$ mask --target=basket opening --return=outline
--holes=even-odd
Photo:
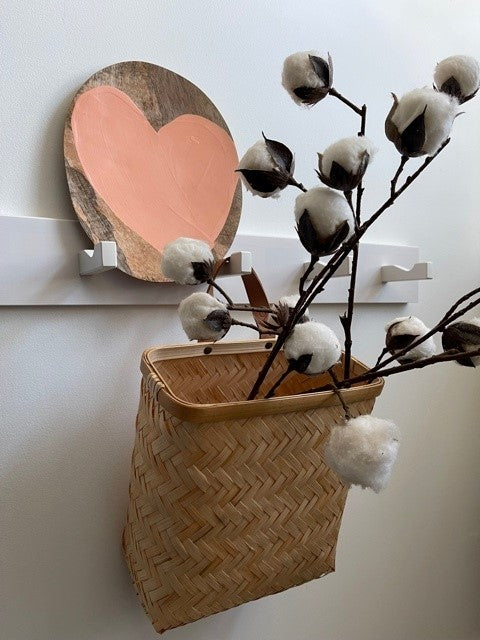
[[[263,350],[255,352],[201,355],[197,356],[157,361],[153,364],[159,375],[166,383],[176,397],[183,401],[196,404],[226,403],[246,400],[260,370],[269,354]],[[309,376],[302,374],[292,373],[282,383],[276,391],[276,397],[295,395],[311,388],[331,383],[330,375]],[[280,353],[273,364],[259,394],[259,398],[263,397],[277,379],[288,366],[283,353]],[[365,366],[352,358],[352,375],[358,375],[365,371]],[[336,365],[334,370],[339,380],[343,379],[343,355],[341,364]]]

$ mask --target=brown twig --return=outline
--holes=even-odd
[[[306,269],[299,282],[299,291],[300,297],[304,292],[304,288],[306,280],[307,282],[308,277],[314,268],[320,257],[318,256],[311,254],[311,258],[309,266]]]
[[[228,310],[237,311],[247,311],[252,312],[271,313],[272,309],[269,307],[257,307],[251,306],[247,304],[238,304],[232,303],[234,304],[228,304],[227,307]]]
[[[348,406],[345,402],[343,398],[339,389],[339,381],[332,368],[331,367],[328,371],[332,379],[332,389],[336,395],[340,402],[343,408],[346,418],[349,419],[351,418],[350,410]]]
[[[233,305],[233,302],[226,292],[212,279],[208,279],[210,280],[207,280],[207,283],[221,293],[221,294],[225,299],[227,301],[228,305]]]
[[[392,196],[395,192],[396,186],[399,178],[403,170],[406,163],[409,159],[409,157],[407,156],[402,155],[400,163],[398,168],[391,182],[390,195]]]
[[[299,189],[304,192],[307,192],[307,190],[302,183],[297,182],[293,176],[291,176],[288,183],[289,185],[297,187]]]
[[[346,98],[335,89],[336,88],[331,87],[329,91],[329,94],[335,97],[345,104],[359,115],[361,116],[362,114],[362,108],[359,107]]]
[[[265,396],[266,399],[270,398],[274,396],[276,390],[280,385],[286,378],[288,375],[294,371],[293,365],[289,365],[288,367],[277,380],[273,385]]]

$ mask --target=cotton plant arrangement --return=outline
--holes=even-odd
[[[337,394],[345,415],[345,422],[333,428],[325,453],[327,462],[344,482],[379,491],[387,485],[398,450],[399,432],[394,422],[369,415],[352,417],[341,393],[342,389],[413,369],[453,360],[463,366],[474,367],[480,363],[480,318],[458,320],[480,303],[480,287],[463,295],[431,329],[421,319],[411,316],[392,319],[385,328],[385,343],[374,366],[358,376],[352,375],[352,327],[360,240],[368,230],[396,201],[448,145],[454,120],[461,112],[460,106],[474,97],[480,87],[480,69],[476,59],[462,55],[450,56],[436,65],[432,87],[416,88],[399,97],[392,93],[393,104],[385,119],[385,133],[400,155],[399,165],[390,183],[389,196],[379,208],[367,217],[362,213],[363,177],[376,152],[376,144],[366,137],[367,107],[354,104],[333,87],[333,58],[312,51],[295,53],[285,59],[281,83],[297,105],[312,107],[328,97],[334,97],[360,117],[359,133],[338,140],[318,154],[317,173],[320,185],[307,188],[294,177],[295,166],[293,153],[287,146],[264,135],[248,149],[241,159],[237,170],[247,190],[260,198],[277,198],[286,187],[293,186],[301,191],[295,202],[294,217],[299,240],[310,256],[310,263],[300,280],[297,295],[284,297],[268,307],[257,308],[247,305],[236,305],[216,281],[217,264],[209,246],[197,239],[179,238],[165,247],[162,259],[162,271],[166,276],[183,285],[209,284],[209,292],[193,293],[180,303],[179,310],[181,323],[189,340],[214,341],[222,339],[233,325],[249,327],[261,336],[276,334],[276,339],[249,395],[249,401],[257,398],[272,364],[283,348],[288,368],[262,396],[271,399],[285,378],[294,372],[308,377],[328,372],[332,381],[328,384],[311,388],[307,393],[330,390]],[[342,341],[329,326],[311,319],[308,307],[319,298],[327,283],[350,252],[352,263],[346,311],[340,318],[344,334]],[[264,319],[257,325],[232,318],[231,311],[263,312]],[[420,157],[424,161],[402,181],[402,175],[408,161]],[[316,264],[323,256],[329,256],[327,264],[309,281]],[[341,379],[332,368],[341,361],[342,343],[344,352]],[[438,352],[434,337],[441,334],[443,351]]]

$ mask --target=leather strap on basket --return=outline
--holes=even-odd
[[[265,307],[269,308],[270,304],[264,290],[261,282],[256,272],[252,269],[250,273],[241,276],[249,302],[252,307]],[[261,328],[262,321],[267,319],[269,315],[269,312],[253,311],[252,313],[257,327]],[[217,264],[214,272],[213,279],[215,279],[223,265],[229,261],[229,258],[226,258]],[[274,334],[262,333],[262,338],[269,338],[274,337]],[[212,294],[213,288],[210,284],[206,292]]]

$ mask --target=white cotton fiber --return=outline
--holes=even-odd
[[[391,120],[401,135],[411,122],[425,111],[425,140],[422,150],[424,154],[432,155],[436,152],[449,136],[453,121],[458,112],[458,101],[444,93],[438,92],[431,88],[426,87],[413,90],[405,94],[398,102],[397,108],[391,116]]]
[[[362,136],[352,136],[337,141],[328,147],[324,152],[322,157],[321,168],[324,175],[329,177],[333,160],[344,168],[348,173],[357,174],[365,152],[370,156],[369,161],[371,161],[376,150],[374,145],[369,139]]]
[[[205,242],[196,239],[181,237],[165,246],[162,253],[161,266],[162,273],[168,278],[179,284],[186,285],[194,285],[200,282],[195,276],[192,263],[214,263],[214,258],[210,248]]]
[[[306,87],[316,89],[326,88],[325,82],[318,76],[313,67],[309,55],[321,58],[326,61],[328,57],[320,55],[317,51],[306,51],[292,54],[285,59],[283,67],[282,78],[282,84],[294,101],[298,104],[303,104],[302,100],[293,92],[300,87]]]
[[[364,488],[370,488],[377,493],[386,487],[389,481],[394,463],[396,459],[399,445],[399,431],[395,424],[388,420],[373,417],[369,415],[363,415],[356,418],[349,419],[345,424],[334,427],[326,447],[325,453],[327,463],[345,483],[359,485]]]
[[[295,205],[295,218],[298,223],[305,210],[308,210],[310,219],[314,227],[320,238],[328,238],[336,232],[340,225],[347,221],[350,223],[350,232],[354,227],[353,216],[352,212],[344,195],[326,187],[315,187],[300,195],[296,198]]]
[[[207,293],[199,292],[190,295],[181,302],[178,308],[178,312],[183,329],[190,340],[205,340],[216,341],[221,339],[228,331],[229,325],[217,330],[208,325],[205,321],[209,314],[216,311],[224,312],[226,318],[228,313],[226,305]]]
[[[312,357],[308,366],[303,372],[309,375],[314,375],[322,373],[326,371],[339,361],[341,353],[340,343],[334,332],[324,324],[312,321],[296,325],[292,332],[285,342],[284,350],[285,356],[288,361],[295,361],[304,356],[311,355]]]
[[[452,77],[458,82],[461,92],[461,101],[473,95],[479,89],[480,81],[480,67],[476,59],[470,56],[460,55],[455,55],[447,58],[438,63],[435,69],[434,78],[435,85],[439,91],[444,83]]]
[[[415,336],[415,339],[424,335],[431,330],[418,318],[414,316],[400,317],[389,322],[385,327],[387,334],[387,347],[390,337],[401,336],[406,335],[411,336]],[[436,344],[432,335],[423,342],[407,352],[397,360],[400,362],[417,360],[433,356],[436,351]],[[395,355],[395,351],[391,350],[392,354]]]

